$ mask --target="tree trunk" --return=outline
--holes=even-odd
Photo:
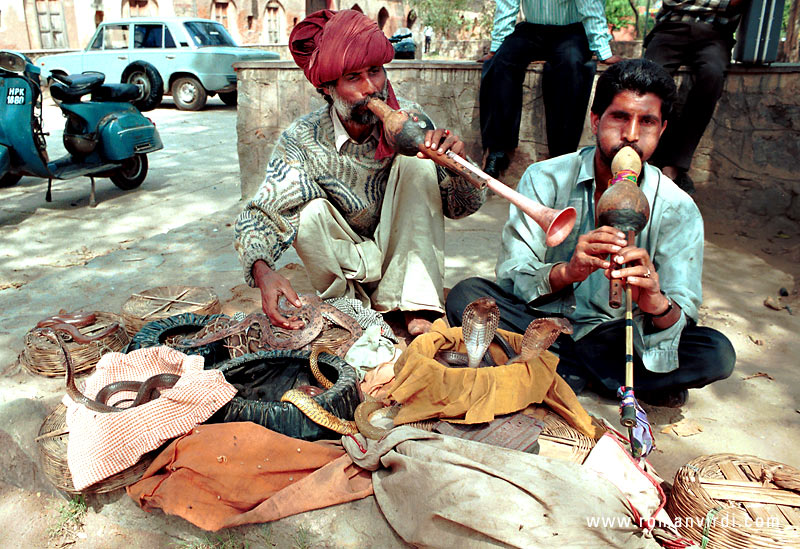
[[[639,15],[637,6],[635,0],[628,0],[630,6],[633,12],[634,16],[634,27],[636,35],[635,37],[638,38],[640,33],[639,28]]]
[[[800,33],[798,28],[800,25],[800,1],[796,0],[792,0],[792,4],[787,22],[787,29],[786,40],[784,46],[784,57],[787,62],[797,63],[800,59],[800,50],[798,47],[798,38],[800,38]]]

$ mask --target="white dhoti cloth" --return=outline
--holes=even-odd
[[[358,299],[378,312],[427,310],[444,312],[443,286],[444,264],[444,222],[440,192],[434,162],[413,157],[397,156],[391,168],[383,201],[380,219],[372,239],[357,235],[334,206],[325,199],[313,199],[302,209],[294,246],[305,267],[312,285],[322,298],[345,297]]]

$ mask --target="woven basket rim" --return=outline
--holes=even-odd
[[[59,403],[53,411],[46,416],[38,432],[37,443],[42,470],[49,481],[57,488],[69,494],[97,494],[110,492],[127,486],[139,480],[152,462],[158,453],[152,452],[144,455],[137,463],[130,467],[82,490],[75,489],[67,461],[68,432],[61,435],[43,438],[38,438],[49,433],[66,429],[66,414],[67,408],[63,403]]]
[[[577,463],[582,464],[597,442],[595,441],[572,426],[562,417],[548,407],[544,406],[538,406],[538,408],[546,411],[546,415],[541,420],[544,424],[544,428],[540,436],[540,440],[544,440],[541,435],[550,435],[559,439],[559,443],[571,446],[572,450],[568,459]]]
[[[790,478],[795,486],[800,486],[800,470],[785,464],[750,455],[724,453],[700,456],[683,465],[676,473],[671,493],[666,508],[682,535],[702,544],[704,533],[710,542],[708,547],[723,547],[733,549],[765,548],[800,546],[800,505],[778,506],[774,504],[758,504],[747,501],[746,488],[741,488],[741,500],[735,498],[736,482],[755,483],[762,470],[780,469]],[[727,491],[725,499],[711,497],[700,480],[732,481],[734,489]],[[728,479],[721,467],[730,470],[738,471],[745,479]],[[789,490],[773,485],[766,488],[800,495],[799,489]],[[791,508],[784,512],[785,507]]]
[[[143,326],[150,322],[186,313],[205,315],[217,314],[221,312],[221,304],[215,291],[211,287],[176,285],[170,285],[146,289],[135,293],[126,300],[121,309],[121,316],[125,320],[126,328],[131,336],[135,335]],[[182,302],[170,302],[170,300],[179,300]],[[152,299],[147,297],[141,296],[152,296]]]
[[[94,342],[84,344],[71,341],[64,343],[73,361],[75,373],[80,374],[91,371],[105,352],[120,352],[128,343],[130,338],[126,330],[123,318],[119,314],[103,311],[90,311],[97,316],[97,321],[89,326],[78,329],[82,332],[89,333],[94,329],[100,330],[114,322],[120,324],[121,328],[113,333],[101,338]],[[49,377],[61,377],[65,375],[66,369],[62,351],[56,343],[41,335],[33,328],[27,332],[24,338],[24,347],[19,356],[19,362],[28,371],[33,374]]]

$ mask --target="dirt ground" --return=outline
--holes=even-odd
[[[187,177],[185,168],[201,162],[175,159],[167,166],[176,173],[138,195],[118,195],[111,189],[91,216],[97,233],[112,222],[100,216],[105,213],[126,227],[153,225],[140,243],[121,230],[107,231],[106,240],[87,241],[87,257],[79,257],[55,238],[27,248],[29,265],[0,279],[0,319],[0,411],[0,546],[142,549],[156,547],[226,548],[253,547],[405,547],[383,518],[373,498],[288,518],[266,525],[255,525],[211,535],[176,517],[144,512],[122,491],[87,498],[85,507],[68,501],[49,484],[37,463],[34,437],[43,419],[63,396],[63,380],[33,377],[14,363],[25,331],[42,317],[53,312],[48,294],[71,304],[116,311],[132,292],[164,284],[188,284],[214,287],[224,304],[223,312],[251,311],[258,307],[258,293],[243,285],[241,272],[231,248],[230,223],[242,205],[233,203],[220,213],[196,213],[201,206],[223,200],[236,190],[232,182],[204,196],[195,184],[178,196],[180,205],[167,210],[157,209],[176,196],[175,179],[209,180],[201,173]],[[701,323],[722,331],[731,339],[737,354],[737,366],[731,378],[691,392],[688,405],[680,410],[647,407],[658,445],[650,460],[662,477],[670,481],[681,466],[701,455],[726,452],[748,454],[800,467],[796,449],[800,443],[799,355],[800,305],[800,226],[786,219],[767,220],[714,209],[714,190],[700,186],[696,198],[706,221],[706,238]],[[499,235],[508,205],[495,196],[476,214],[462,220],[447,220],[446,287],[470,275],[492,276]],[[41,185],[23,185],[15,191],[26,210],[9,208],[3,227],[19,227],[15,240],[1,241],[5,252],[34,242],[43,230],[73,232],[84,222],[85,206],[61,187],[65,200],[50,206],[50,223],[42,223]],[[617,424],[617,403],[586,392],[579,401],[589,411]],[[299,291],[310,291],[302,266],[290,261],[282,270]],[[158,233],[158,219],[174,219],[179,212],[199,219],[168,232]],[[678,435],[667,427],[682,420],[695,430]],[[133,209],[126,200],[138,199],[150,204]],[[74,195],[84,197],[84,186],[76,187]],[[42,270],[41,279],[23,277]]]

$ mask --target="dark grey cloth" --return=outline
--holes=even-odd
[[[484,64],[480,92],[481,135],[483,147],[492,151],[510,151],[517,148],[522,109],[523,82],[529,62],[545,59],[542,82],[548,144],[550,155],[555,156],[575,151],[579,144],[596,68],[583,25],[579,23],[561,26],[537,24],[522,22],[517,24],[513,33],[506,37],[494,56]]]

